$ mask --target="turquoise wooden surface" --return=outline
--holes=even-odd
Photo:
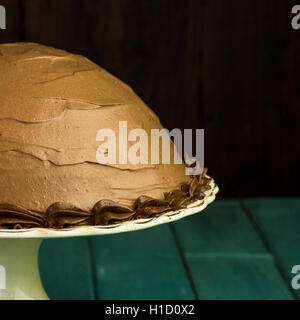
[[[300,199],[250,199],[242,201],[234,200],[217,200],[203,212],[169,225],[165,225],[142,231],[99,237],[70,239],[46,240],[42,246],[40,256],[40,263],[42,280],[51,299],[263,299],[291,299],[300,298],[300,290],[293,290],[290,285],[292,265],[300,264]]]
[[[249,221],[238,201],[224,200],[217,201],[205,210],[205,214],[199,214],[175,224],[176,233],[189,266],[192,277],[196,285],[199,299],[291,299],[291,294],[274,266],[272,255],[268,253],[262,242]]]
[[[194,299],[193,293],[189,284],[185,270],[172,235],[168,225],[163,225],[152,229],[145,230],[116,235],[97,237],[91,239],[94,256],[94,261],[96,280],[97,296],[101,299],[169,299]]]
[[[40,266],[42,282],[50,299],[82,299],[87,300],[95,298],[92,277],[90,255],[87,241],[83,238],[74,238],[72,239],[55,239],[44,241],[41,247],[40,254]]]
[[[245,202],[246,206],[258,227],[262,232],[268,245],[278,260],[280,266],[289,284],[295,275],[291,273],[291,270],[294,265],[300,265],[300,199],[290,199],[287,201],[283,199],[247,199]],[[300,290],[294,290],[295,294],[300,298]]]

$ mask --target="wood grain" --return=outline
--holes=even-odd
[[[269,252],[253,227],[239,201],[233,200],[221,200],[213,203],[204,212],[181,221],[175,222],[176,235],[181,246],[196,288],[199,299],[256,299],[260,300],[285,299],[295,299],[293,295],[287,281],[283,278],[274,262],[275,258],[272,251]],[[256,199],[255,203],[261,207],[261,215],[263,218],[267,208],[264,204],[264,200]],[[282,201],[287,206],[295,204],[290,200]],[[291,240],[286,240],[286,244],[292,244]],[[278,251],[274,247],[274,252]]]
[[[102,300],[109,299],[115,300],[168,299],[193,299],[195,298],[173,237],[167,225],[162,225],[151,229],[120,234],[95,237],[91,238],[91,247],[93,254],[92,262],[94,266],[96,294],[97,298]]]
[[[300,265],[300,254],[299,250],[300,236],[299,230],[300,222],[300,198],[281,199],[279,198],[259,199],[255,198],[245,200],[245,204],[258,227],[262,231],[271,250],[277,258],[284,275],[287,282],[291,287],[292,279],[295,275],[292,271],[293,266]],[[300,300],[300,291],[291,288],[291,290]]]

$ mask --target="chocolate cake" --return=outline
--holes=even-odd
[[[185,164],[126,164],[104,165],[97,162],[96,153],[100,143],[96,139],[97,132],[103,128],[110,128],[118,133],[119,120],[127,120],[128,129],[141,128],[148,132],[163,128],[158,118],[140,99],[131,88],[83,56],[32,43],[0,44],[0,228],[7,229],[40,227],[53,228],[67,228],[84,225],[104,225],[161,214],[168,211],[177,210],[196,200],[204,198],[204,191],[209,188],[209,179],[204,173],[193,177],[185,175]]]

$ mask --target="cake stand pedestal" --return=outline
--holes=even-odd
[[[60,230],[40,228],[16,230],[0,230],[0,300],[45,300],[49,299],[45,291],[41,282],[38,264],[38,254],[42,239],[102,235],[133,231],[152,227],[177,220],[204,210],[208,204],[214,201],[218,188],[214,181],[215,180],[211,180],[211,189],[205,192],[205,199],[196,201],[184,209],[165,213],[157,217],[146,219],[141,219],[129,221],[118,225],[106,226],[86,226]],[[55,260],[55,257],[50,258]]]
[[[38,254],[42,239],[24,239],[0,239],[0,300],[29,300],[33,299],[40,300],[46,300],[48,297],[41,282],[38,265]]]

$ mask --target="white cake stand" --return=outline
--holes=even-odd
[[[194,202],[185,209],[166,213],[154,218],[134,220],[111,226],[86,226],[69,229],[58,230],[41,228],[14,230],[0,230],[0,300],[44,300],[49,299],[45,291],[41,282],[38,264],[38,254],[41,243],[43,239],[52,238],[60,238],[86,236],[105,235],[140,230],[175,221],[204,210],[209,203],[213,202],[218,191],[218,187],[212,178],[210,183],[211,189],[205,192],[205,199]]]

